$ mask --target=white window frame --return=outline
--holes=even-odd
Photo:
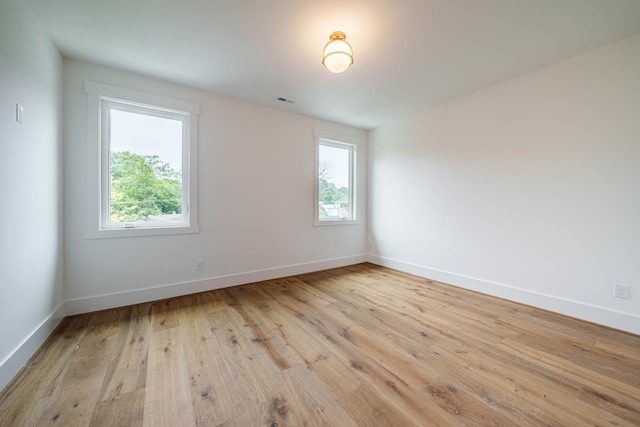
[[[325,131],[316,130],[314,133],[315,157],[314,178],[314,217],[313,224],[317,226],[338,225],[345,225],[360,224],[359,218],[357,198],[357,170],[358,165],[357,160],[357,153],[359,140],[356,138]],[[349,150],[349,195],[351,216],[346,218],[332,217],[320,217],[319,196],[319,167],[320,157],[319,150],[321,145],[329,146]]]
[[[93,82],[85,81],[85,92],[88,96],[88,151],[87,224],[85,238],[141,237],[145,236],[199,233],[197,213],[197,140],[199,105],[192,103]],[[182,220],[123,223],[112,224],[109,220],[110,184],[109,158],[110,154],[109,139],[109,116],[111,109],[177,120],[183,122],[182,161]]]

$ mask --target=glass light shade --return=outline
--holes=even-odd
[[[345,71],[353,62],[353,52],[351,46],[347,43],[345,34],[341,32],[335,32],[331,34],[329,43],[324,47],[322,64],[330,71],[334,73],[340,73]]]

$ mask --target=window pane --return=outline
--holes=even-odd
[[[320,218],[351,218],[350,181],[350,150],[348,149],[319,144],[319,202],[319,214]]]
[[[109,214],[111,223],[151,221],[182,220],[182,156],[183,124],[180,120],[118,110],[111,108],[110,113],[110,145],[109,150],[110,172],[110,203]]]

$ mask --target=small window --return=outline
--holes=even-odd
[[[92,104],[98,109],[98,173],[98,228],[88,237],[112,237],[197,232],[195,210],[195,159],[197,115],[189,104],[158,97],[87,82],[88,87],[99,93]],[[189,107],[187,111],[180,109],[182,103]]]
[[[351,143],[317,136],[316,174],[315,221],[315,225],[344,224],[356,222],[355,187],[356,145]]]

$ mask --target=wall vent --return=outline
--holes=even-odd
[[[276,100],[290,104],[292,104],[296,102],[293,100],[281,97],[277,97]]]

